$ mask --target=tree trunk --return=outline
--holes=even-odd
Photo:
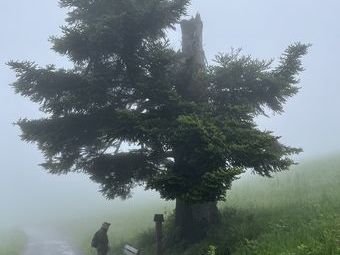
[[[205,237],[209,228],[213,225],[219,222],[219,214],[216,201],[196,204],[192,204],[176,199],[176,216],[175,221],[178,237],[182,240],[188,242],[197,242]],[[182,53],[184,58],[184,62],[190,65],[194,70],[206,68],[205,61],[205,57],[202,40],[203,24],[199,15],[189,20],[185,20],[181,22],[182,34]],[[200,81],[196,80],[193,75],[189,84],[191,84],[189,89],[190,93],[197,101],[204,97],[200,90]]]
[[[199,14],[197,14],[196,17],[189,20],[184,20],[181,22],[182,38],[182,52],[185,59],[193,59],[196,64],[201,65],[201,67],[205,67],[205,55],[203,47],[203,23],[201,19]]]
[[[197,204],[192,204],[181,201],[177,199],[176,202],[176,212],[175,224],[177,231],[178,238],[183,241],[193,243],[201,240],[206,237],[208,231],[210,227],[218,223],[220,219],[218,210],[217,206],[217,202],[209,202]]]

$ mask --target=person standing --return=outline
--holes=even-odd
[[[107,233],[109,228],[111,224],[107,222],[104,222],[101,227],[94,235],[92,239],[91,246],[95,248],[96,248],[97,252],[98,255],[107,255],[107,254],[109,250],[109,243]]]

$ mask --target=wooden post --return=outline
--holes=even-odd
[[[163,251],[162,246],[163,246],[162,242],[163,236],[162,223],[163,225],[164,219],[163,214],[156,214],[154,217],[155,224],[156,238],[156,255],[163,255]]]

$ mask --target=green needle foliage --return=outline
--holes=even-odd
[[[259,130],[254,121],[255,117],[268,111],[282,113],[285,101],[298,92],[298,75],[302,68],[300,58],[307,53],[308,45],[297,43],[290,46],[283,54],[278,65],[274,68],[271,62],[254,59],[249,56],[243,56],[239,51],[218,55],[214,64],[205,68],[197,68],[191,60],[183,61],[183,56],[171,48],[166,37],[166,30],[175,26],[185,13],[190,0],[60,0],[60,6],[69,9],[66,25],[62,27],[63,36],[51,38],[53,50],[68,57],[75,65],[70,69],[59,69],[52,65],[40,67],[33,62],[9,62],[17,75],[17,81],[12,85],[17,93],[39,104],[46,117],[32,120],[26,119],[18,120],[24,141],[37,143],[47,161],[42,165],[52,174],[63,174],[76,171],[84,172],[101,185],[101,191],[107,198],[128,197],[135,185],[144,185],[159,192],[164,199],[179,199],[190,203],[221,200],[232,183],[242,171],[248,168],[263,176],[269,176],[274,172],[285,170],[293,163],[289,156],[301,150],[280,144],[279,138],[268,131]],[[128,149],[118,150],[122,142],[132,144]]]

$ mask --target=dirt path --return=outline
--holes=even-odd
[[[33,229],[28,229],[30,230],[26,230],[27,238],[28,236],[28,241],[26,249],[23,255],[83,255],[72,246],[69,241],[62,237],[50,231],[45,231]]]

